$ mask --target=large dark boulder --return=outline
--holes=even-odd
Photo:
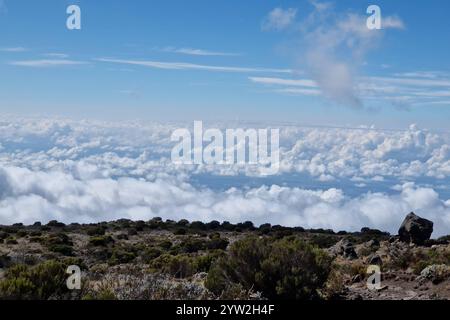
[[[429,240],[433,231],[433,222],[415,215],[414,213],[409,213],[406,217],[401,226],[398,233],[399,233],[400,241],[422,245],[427,240]]]

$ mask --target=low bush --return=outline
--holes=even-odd
[[[160,242],[159,241],[158,246],[162,248],[162,249],[167,251],[168,250],[172,247],[172,242],[169,240],[164,240]]]
[[[43,240],[44,245],[48,246],[55,245],[67,245],[71,246],[73,244],[68,235],[64,233],[60,232],[58,233],[54,233],[50,234],[46,237]]]
[[[8,269],[5,273],[4,279],[0,281],[0,299],[12,299],[16,300],[23,299],[46,300],[50,298],[61,298],[68,290],[65,284],[67,276],[65,272],[68,265],[58,261],[50,260],[32,267],[24,265],[16,265]]]
[[[99,236],[95,237],[91,237],[89,241],[89,244],[93,246],[106,246],[109,244],[114,242],[113,238],[110,236]]]
[[[187,233],[185,228],[177,228],[174,232],[173,231],[174,235],[185,235]]]
[[[224,250],[228,247],[229,243],[230,242],[226,239],[220,238],[213,238],[205,244],[207,249],[210,250],[218,250],[216,249]]]
[[[90,236],[101,236],[105,235],[105,228],[104,228],[100,226],[96,226],[94,227],[90,227],[87,231],[86,233]]]
[[[65,244],[55,244],[48,247],[48,249],[52,252],[59,253],[65,256],[73,256],[74,254],[73,247]]]
[[[168,254],[163,254],[151,262],[150,266],[153,270],[158,271],[162,273],[170,275],[177,278],[185,278],[191,276],[197,272],[197,266],[194,258],[187,255],[179,255],[175,256]]]
[[[320,248],[328,248],[332,246],[338,242],[340,240],[336,236],[324,234],[314,234],[310,240],[311,243],[318,246]]]
[[[18,240],[17,242],[16,238],[13,237],[9,237],[4,240],[5,244],[12,245],[16,245],[18,244]]]
[[[28,234],[29,233],[25,230],[19,230],[16,234],[17,237],[22,238],[27,236]]]
[[[0,241],[4,240],[5,239],[9,236],[8,233],[1,231],[0,232]]]
[[[254,290],[262,293],[264,297],[271,299],[312,299],[320,297],[318,291],[326,283],[331,267],[331,258],[318,248],[296,238],[292,239],[273,240],[266,238],[249,237],[245,239],[235,242],[230,248],[226,256],[217,260],[211,267],[205,284],[208,289],[219,296],[233,284],[239,284],[246,290]]]
[[[118,247],[120,248],[114,248],[112,252],[111,258],[109,260],[109,264],[113,265],[130,263],[131,262],[136,258],[137,254],[128,248]]]
[[[152,247],[144,249],[141,253],[141,257],[143,262],[147,264],[152,263],[150,262],[157,258],[162,254],[162,251],[156,248],[155,248]]]
[[[52,220],[47,223],[48,228],[49,227],[55,227],[60,228],[65,227],[65,224],[61,222],[59,222],[56,220]]]

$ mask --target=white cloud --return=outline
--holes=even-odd
[[[249,79],[253,82],[262,84],[279,85],[298,86],[314,88],[316,88],[319,86],[313,80],[305,79],[284,79],[280,78],[260,77],[249,77]]]
[[[405,29],[405,26],[403,21],[397,16],[389,16],[382,18],[382,28],[385,29]]]
[[[268,15],[265,19],[262,24],[262,30],[274,30],[279,31],[285,29],[293,24],[297,13],[297,9],[291,8],[286,9],[278,8],[274,8]]]
[[[10,65],[26,67],[43,68],[50,67],[67,66],[82,65],[87,63],[88,62],[70,60],[64,59],[43,59],[39,60],[30,60],[14,61],[9,63]]]
[[[293,126],[280,126],[281,161],[280,174],[267,180],[254,179],[259,175],[257,168],[237,166],[175,166],[170,160],[170,152],[173,145],[169,138],[173,130],[180,127],[187,127],[185,123],[172,124],[133,122],[113,123],[83,120],[32,118],[16,118],[0,116],[0,223],[47,221],[53,219],[69,222],[89,222],[122,218],[149,219],[154,216],[173,219],[242,221],[251,220],[258,224],[266,222],[294,226],[356,230],[366,226],[395,232],[406,214],[413,211],[435,222],[436,235],[450,234],[450,133],[434,133],[412,126],[406,131],[386,131],[369,128],[308,128]],[[208,127],[227,128],[227,123],[210,123]],[[240,127],[249,126],[243,122]]]
[[[69,57],[69,55],[68,54],[60,53],[48,53],[43,55],[46,55],[44,56],[55,58],[64,59]]]
[[[375,31],[368,29],[366,24],[367,16],[353,13],[347,11],[338,13],[332,10],[332,4],[315,0],[310,2],[315,8],[301,24],[299,29],[302,39],[299,46],[298,36],[294,41],[298,49],[293,54],[301,67],[307,70],[310,76],[318,85],[323,95],[330,100],[340,104],[352,107],[363,107],[364,103],[358,89],[358,68],[364,64],[367,53],[376,48],[385,32],[379,30]],[[296,12],[293,8],[288,15],[281,9],[270,14],[268,21],[273,14],[275,22],[279,16],[280,23],[267,24],[275,29],[281,30],[286,26],[291,24],[295,17]],[[401,29],[405,26],[398,16],[383,16],[384,29]]]
[[[450,79],[447,75],[436,72],[419,73],[413,72],[408,73],[398,74],[393,76],[379,77],[359,77],[354,79],[356,83],[353,88],[356,95],[366,100],[376,100],[390,103],[399,102],[407,103],[410,106],[419,105],[448,104],[448,100],[442,100],[442,98],[450,97]],[[249,77],[250,82],[261,84],[267,86],[272,86],[277,88],[274,92],[285,93],[294,93],[310,95],[321,95],[322,93],[318,84],[313,79],[292,79],[269,77]]]
[[[162,51],[167,52],[183,54],[189,55],[200,56],[237,56],[241,54],[233,53],[222,52],[216,51],[212,51],[201,49],[187,48],[183,48],[167,47],[162,50]]]
[[[319,96],[322,94],[320,90],[314,89],[294,88],[285,88],[283,89],[277,89],[276,92],[288,94],[298,95],[313,96]]]
[[[168,62],[137,60],[109,59],[111,58],[100,58],[94,60],[104,62],[123,64],[135,65],[153,68],[171,70],[195,70],[217,72],[228,72],[249,73],[258,72],[281,73],[290,73],[293,71],[289,69],[256,68],[241,67],[221,66],[204,65],[181,62]]]
[[[371,77],[370,80],[382,83],[402,85],[417,86],[422,86],[445,87],[450,87],[450,79],[441,79],[437,80],[417,78],[406,78],[384,77]]]
[[[0,48],[0,51],[3,52],[22,52],[29,51],[26,48],[22,47],[7,47],[3,48]]]
[[[450,225],[447,221],[450,215],[450,209],[432,189],[418,188],[413,185],[403,185],[401,193],[391,196],[380,193],[368,193],[356,198],[350,198],[338,189],[316,191],[272,185],[243,190],[233,188],[221,193],[207,188],[199,189],[182,180],[159,179],[152,181],[133,178],[95,178],[79,180],[69,173],[56,171],[44,172],[37,172],[15,167],[7,167],[0,171],[3,192],[0,199],[0,218],[2,223],[45,221],[55,219],[66,222],[89,222],[125,218],[146,220],[158,215],[168,219],[214,220],[238,222],[248,220],[261,224],[266,222],[291,226],[303,226],[309,228],[330,228],[336,230],[358,230],[364,226],[380,228],[395,233],[406,213],[413,211],[436,222],[436,235],[446,234],[450,229]]]

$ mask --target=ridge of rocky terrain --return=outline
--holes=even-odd
[[[45,224],[0,226],[0,299],[267,299],[396,299],[450,299],[450,236],[432,239],[433,223],[412,213],[407,215],[397,235],[367,228],[352,233],[318,229],[291,228],[266,224],[256,227],[250,222],[235,224],[213,221],[209,223],[153,219],[149,221],[122,220],[92,224],[65,224],[55,221]],[[81,268],[81,290],[68,290],[66,284],[67,277],[66,268],[71,264]],[[368,272],[368,266],[379,266],[381,273],[379,287],[370,290],[366,284],[372,273]]]

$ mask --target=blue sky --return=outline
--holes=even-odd
[[[450,21],[447,17],[450,7],[449,1],[341,1],[337,2],[295,1],[180,0],[148,1],[141,0],[127,1],[112,0],[106,1],[0,0],[0,109],[2,113],[53,115],[115,119],[133,118],[163,120],[236,120],[290,121],[307,124],[328,124],[343,125],[374,124],[380,127],[404,127],[412,123],[432,128],[447,129],[450,116]],[[384,30],[365,30],[366,8],[371,4],[380,5],[385,26]],[[82,12],[82,29],[69,31],[66,27],[66,7],[72,4],[80,5]]]

